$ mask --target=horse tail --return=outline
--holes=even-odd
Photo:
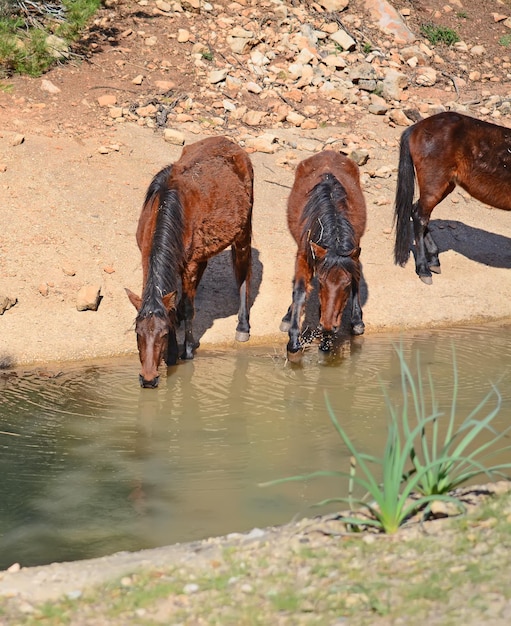
[[[400,146],[395,205],[394,224],[396,228],[396,234],[394,252],[394,260],[397,265],[404,266],[407,262],[409,257],[411,240],[410,225],[412,214],[413,199],[415,190],[415,170],[412,156],[410,150],[410,136],[414,128],[413,126],[406,129],[402,134],[400,142]]]

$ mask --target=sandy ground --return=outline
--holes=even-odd
[[[143,196],[154,173],[179,157],[182,148],[165,142],[159,133],[127,123],[88,140],[27,134],[20,145],[13,145],[16,134],[9,130],[0,134],[0,162],[6,166],[0,176],[3,201],[0,207],[0,293],[18,301],[0,317],[0,356],[5,366],[123,355],[136,352],[133,324],[135,311],[125,295],[124,287],[141,292],[141,263],[135,233]],[[511,214],[483,206],[458,189],[434,211],[432,227],[441,249],[442,276],[435,276],[433,286],[424,285],[415,274],[412,260],[404,269],[393,265],[393,207],[400,128],[392,128],[375,116],[367,116],[351,132],[362,135],[371,157],[361,170],[368,211],[368,226],[362,242],[363,284],[363,308],[367,336],[381,331],[510,318],[511,314],[511,251]],[[251,346],[257,342],[285,348],[286,336],[278,332],[279,323],[290,302],[295,246],[287,229],[285,209],[295,164],[334,138],[344,136],[345,128],[328,128],[312,131],[278,131],[280,148],[275,155],[252,153],[255,174],[255,200],[253,230],[254,266]],[[202,345],[219,344],[233,347],[237,296],[228,251],[211,260],[197,297],[196,331]],[[76,311],[76,295],[83,284],[101,284],[102,301],[97,311]],[[185,130],[186,144],[202,138]],[[381,167],[391,169],[384,177],[373,176]],[[100,154],[101,146],[108,148],[108,154]]]

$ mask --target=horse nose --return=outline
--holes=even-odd
[[[140,384],[142,388],[155,388],[158,386],[159,382],[159,376],[157,376],[151,380],[147,380],[141,375],[143,374],[139,374],[139,378]]]

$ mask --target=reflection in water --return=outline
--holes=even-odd
[[[496,382],[504,398],[499,427],[506,427],[510,416],[510,374],[511,330],[489,327],[411,333],[406,336],[370,336],[354,340],[335,364],[319,365],[315,348],[306,353],[301,366],[289,366],[284,359],[285,349],[243,348],[231,353],[200,351],[195,360],[174,366],[156,391],[138,387],[136,358],[73,368],[54,376],[37,372],[5,373],[0,382],[2,397],[0,408],[0,466],[2,474],[0,505],[0,568],[17,561],[25,566],[60,560],[94,557],[122,550],[134,550],[285,522],[297,514],[310,514],[309,505],[326,497],[346,495],[346,484],[329,479],[259,488],[257,484],[277,478],[319,470],[347,469],[348,453],[331,424],[325,405],[326,393],[339,420],[357,447],[371,454],[380,454],[386,437],[387,410],[383,398],[384,388],[395,404],[400,404],[400,363],[392,345],[401,341],[410,368],[415,371],[418,353],[422,371],[431,368],[438,402],[448,412],[453,388],[452,349],[455,345],[460,384],[458,404],[460,419],[468,414]]]

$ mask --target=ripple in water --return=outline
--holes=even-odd
[[[0,441],[3,496],[0,500],[0,568],[17,561],[26,566],[61,560],[95,557],[121,550],[134,550],[289,521],[296,514],[310,513],[309,505],[326,497],[346,495],[346,484],[327,479],[260,488],[260,482],[311,471],[348,469],[348,453],[332,425],[325,404],[326,393],[337,417],[357,447],[370,454],[381,454],[386,436],[387,414],[383,390],[398,407],[401,402],[401,369],[394,347],[401,344],[412,372],[417,370],[417,353],[422,372],[431,371],[438,403],[448,415],[453,391],[453,349],[456,356],[459,386],[457,407],[460,419],[466,416],[496,384],[503,397],[500,428],[507,426],[510,413],[510,371],[511,334],[508,328],[486,327],[413,332],[402,336],[373,335],[353,341],[334,363],[320,365],[315,347],[306,352],[301,366],[293,366],[285,361],[285,341],[277,348],[244,348],[231,352],[199,350],[196,359],[171,368],[156,391],[139,388],[137,358],[69,366],[64,370],[3,372],[1,378]]]

